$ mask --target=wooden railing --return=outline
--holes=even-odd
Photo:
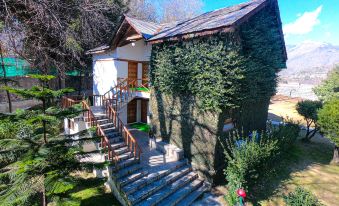
[[[83,97],[81,96],[68,96],[66,97],[62,97],[61,102],[62,108],[66,108],[71,107],[74,105],[81,103],[83,101]]]
[[[124,141],[128,147],[131,152],[133,152],[134,156],[136,159],[140,159],[140,154],[141,156],[142,151],[135,138],[129,131],[127,128],[118,116],[116,111],[111,105],[107,104],[106,109],[106,113],[109,119],[113,122],[114,126],[119,133],[121,134]]]
[[[101,127],[91,109],[90,105],[97,106],[104,106],[106,115],[113,123],[115,128],[121,135],[129,149],[134,155],[135,159],[140,159],[142,151],[135,138],[129,131],[119,117],[117,113],[118,109],[131,98],[135,95],[136,88],[141,87],[148,88],[148,79],[129,79],[127,78],[118,83],[118,85],[103,95],[95,95],[87,96],[85,100],[82,96],[78,96],[62,97],[62,107],[65,108],[81,103],[84,110],[83,115],[86,122],[92,127],[97,126],[97,135],[101,137],[101,144],[102,148],[107,149],[108,159],[113,161],[116,165],[119,160],[119,156],[115,153],[111,146],[109,139],[106,135],[104,131]],[[143,83],[141,84],[137,83],[140,81]]]

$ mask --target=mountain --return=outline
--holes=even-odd
[[[313,93],[313,88],[321,83],[326,78],[329,71],[337,64],[339,64],[339,47],[331,44],[318,42],[307,41],[297,45],[286,45],[288,55],[287,68],[282,70],[279,74],[279,79],[280,79],[277,90],[277,94],[286,95],[284,96],[300,97],[304,99],[317,99],[317,96]]]
[[[281,76],[300,75],[314,74],[315,73],[322,74],[326,74],[332,69],[334,65],[339,63],[339,47],[331,44],[318,42],[307,41],[297,45],[290,45],[286,46],[288,55],[287,68],[280,73]]]

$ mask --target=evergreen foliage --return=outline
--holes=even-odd
[[[275,93],[276,83],[276,73],[278,69],[286,67],[285,60],[283,57],[283,43],[281,40],[280,27],[276,20],[275,11],[268,8],[256,15],[251,20],[241,26],[238,33],[221,33],[211,36],[192,39],[187,41],[173,42],[165,42],[157,45],[153,45],[151,61],[150,81],[157,91],[165,94],[186,96],[189,95],[195,97],[198,107],[205,111],[222,111],[226,109],[230,110],[241,107],[244,104],[250,102],[257,102],[257,100],[267,100]]]
[[[296,108],[297,112],[302,116],[303,116],[305,121],[306,121],[306,126],[307,130],[304,138],[302,139],[305,141],[310,141],[314,136],[320,129],[318,125],[318,113],[317,115],[318,110],[322,108],[322,103],[321,101],[303,100],[305,101],[298,102]],[[311,129],[312,125],[314,127],[312,131]]]
[[[52,105],[55,100],[65,92],[59,91],[55,91],[48,88],[47,82],[53,78],[52,76],[43,76],[35,75],[34,77],[41,80],[42,85],[26,90],[21,89],[5,88],[25,97],[33,97],[39,99],[44,102],[43,107],[31,110],[17,110],[16,114],[8,115],[2,115],[0,118],[0,168],[1,171],[0,180],[1,189],[0,194],[0,202],[4,205],[38,205],[41,201],[45,206],[46,202],[46,197],[51,198],[52,196],[67,192],[74,187],[74,179],[69,176],[69,173],[80,168],[79,162],[77,161],[76,156],[81,151],[77,144],[65,144],[72,140],[60,135],[60,128],[61,120],[67,117],[72,117],[80,113],[83,110],[77,106],[69,109],[60,109]]]
[[[333,98],[339,98],[339,65],[338,65],[329,73],[328,78],[327,80],[326,80],[320,85],[314,89],[314,91],[320,100],[324,101],[325,102],[330,100]]]
[[[332,163],[337,164],[339,163],[339,98],[332,98],[334,99],[328,101],[325,103],[323,108],[318,111],[318,115],[319,119],[318,121],[321,128],[321,130],[325,135],[328,138],[335,144],[333,158]]]
[[[323,108],[319,110],[318,114],[319,118],[319,124],[321,127],[321,131],[325,133],[327,137],[331,139],[338,147],[339,145],[339,98],[335,98],[325,103]]]
[[[229,191],[226,195],[226,199],[229,205],[235,205],[237,201],[236,189],[242,188],[246,190],[250,198],[254,191],[254,187],[257,186],[260,181],[272,174],[274,170],[273,166],[293,144],[297,139],[299,132],[299,126],[293,123],[287,123],[264,133],[253,132],[249,137],[240,136],[238,133],[231,133],[228,138],[225,139],[224,150],[228,165],[224,171],[228,182],[227,186]]]
[[[284,196],[284,200],[286,204],[286,206],[320,206],[324,205],[322,204],[318,201],[317,197],[307,190],[301,187],[298,187],[294,190],[296,191],[291,192],[286,196]]]

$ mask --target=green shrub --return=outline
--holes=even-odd
[[[278,147],[281,152],[283,152],[287,151],[290,147],[297,139],[299,135],[300,129],[299,125],[295,123],[291,122],[284,123],[286,124],[284,125],[280,125],[278,129],[273,131],[272,133],[272,137],[278,140]]]
[[[228,188],[229,192],[226,196],[226,199],[229,204],[232,205],[236,204],[237,200],[236,189],[243,188],[247,191],[251,191],[251,189],[257,182],[260,176],[264,175],[265,172],[269,172],[268,168],[270,164],[270,158],[276,153],[278,148],[277,146],[278,142],[277,140],[273,140],[268,136],[264,136],[259,141],[255,141],[255,139],[249,139],[245,141],[240,139],[237,140],[239,146],[235,147],[230,153],[225,152],[228,160],[228,165],[225,171],[226,178],[228,182]],[[253,136],[257,136],[255,132]],[[241,146],[238,142],[242,142]]]
[[[289,122],[270,132],[262,133],[253,132],[251,137],[240,137],[238,133],[230,134],[230,136],[226,141],[226,146],[224,146],[224,152],[228,162],[228,167],[224,170],[228,184],[228,193],[226,196],[226,200],[231,206],[237,203],[236,189],[243,188],[250,194],[252,194],[254,190],[253,188],[257,185],[259,181],[268,176],[274,171],[273,166],[293,144],[297,139],[299,132],[299,125]]]
[[[284,200],[287,206],[321,206],[322,204],[318,201],[317,197],[310,192],[305,189],[301,187],[297,187],[295,191],[294,192],[290,192],[287,196],[284,197]]]

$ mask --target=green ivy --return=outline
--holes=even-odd
[[[286,65],[283,56],[283,44],[280,33],[278,22],[274,13],[277,10],[268,8],[253,17],[252,20],[242,25],[237,32],[231,33],[219,33],[212,36],[196,38],[187,41],[169,42],[153,45],[151,60],[151,66],[150,79],[152,84],[157,91],[165,94],[187,96],[193,96],[199,108],[205,111],[218,111],[229,110],[241,107],[246,102],[269,99],[275,93],[278,68],[284,68]]]

